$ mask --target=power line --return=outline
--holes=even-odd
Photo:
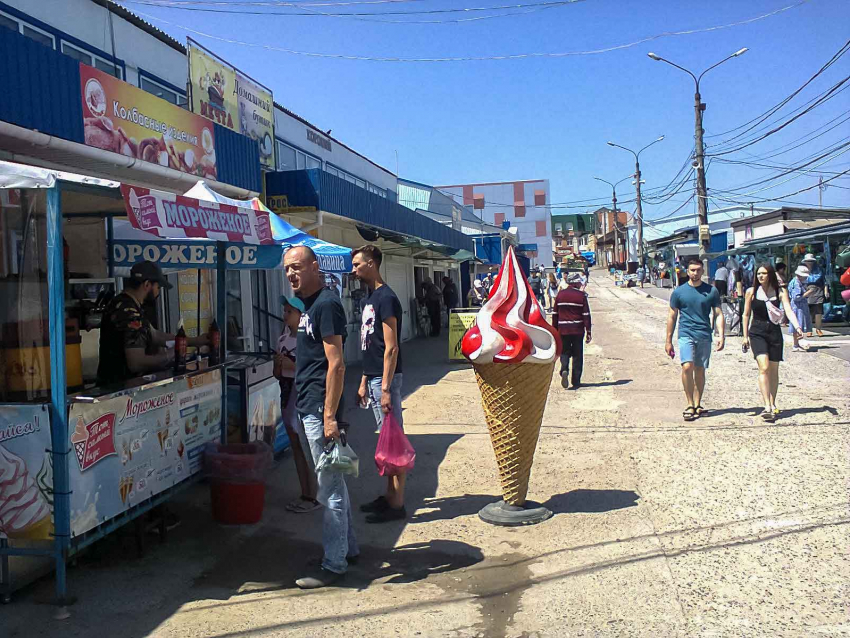
[[[403,11],[359,12],[328,12],[315,9],[299,12],[285,11],[206,8],[197,5],[214,5],[237,6],[232,3],[184,0],[121,0],[128,3],[156,7],[189,11],[228,14],[294,17],[319,17],[350,18],[370,22],[405,24],[443,24],[469,22],[530,13],[579,3],[587,0],[565,0],[484,7]],[[381,20],[379,16],[403,16],[485,12],[505,11],[496,15],[480,16],[470,18],[438,20]],[[237,3],[238,6],[283,6],[305,8],[309,5],[304,4],[264,2]]]
[[[707,136],[712,137],[722,136],[749,125],[754,124],[751,127],[734,136],[728,140],[721,141],[719,144],[725,144],[744,135],[780,109],[803,90],[807,86],[823,73],[847,52],[850,47],[850,40],[848,40],[830,60],[826,63],[812,76],[801,86],[785,98],[762,114],[742,125],[721,133]]]
[[[136,11],[137,14],[151,20],[177,28],[197,36],[232,44],[309,57],[362,61],[408,63],[436,63],[478,61],[494,61],[537,58],[555,58],[596,55],[630,48],[662,38],[708,32],[725,29],[752,23],[775,16],[808,3],[810,0],[801,1],[759,16],[727,24],[703,28],[667,32],[642,38],[629,43],[591,50],[551,53],[539,52],[490,56],[468,56],[411,58],[367,56],[310,52],[216,36],[165,20],[156,16]]]
[[[783,201],[788,197],[817,188],[821,185],[828,183],[846,174],[850,173],[850,168],[841,173],[812,186],[801,189],[778,197],[748,201],[746,202],[732,199],[728,199],[721,196],[715,196],[722,201],[726,201],[737,204],[743,204],[745,205],[764,202],[779,201]],[[735,194],[741,197],[749,196],[749,194],[743,194],[741,195]],[[713,189],[714,192],[718,192],[717,189]]]

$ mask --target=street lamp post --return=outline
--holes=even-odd
[[[691,76],[695,83],[695,159],[694,163],[697,174],[697,191],[699,222],[701,226],[708,226],[707,209],[707,195],[704,160],[705,151],[703,140],[703,113],[707,106],[701,101],[699,82],[706,73],[727,61],[743,54],[749,50],[745,47],[728,56],[719,62],[709,67],[698,76],[687,69],[676,64],[651,52],[647,54],[652,60],[664,62],[685,72]],[[700,243],[700,256],[704,261],[704,256],[709,247],[709,237],[702,237]]]
[[[614,214],[614,256],[616,261],[618,229],[619,224],[617,213],[617,205],[616,186],[625,181],[632,178],[634,176],[630,175],[614,183],[595,176],[594,179],[608,184],[612,189],[612,198]],[[607,232],[607,213],[604,218],[603,242]]]
[[[616,147],[627,151],[631,153],[635,156],[635,172],[636,204],[636,214],[638,225],[637,239],[639,258],[639,265],[645,268],[645,262],[643,238],[643,220],[642,209],[641,186],[641,174],[639,162],[639,155],[645,150],[656,143],[664,140],[664,135],[662,135],[636,152],[630,149],[610,141],[606,142],[609,146]]]

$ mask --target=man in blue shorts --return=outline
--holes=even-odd
[[[672,359],[676,356],[672,341],[674,329],[678,320],[678,342],[682,367],[681,378],[688,405],[683,414],[684,421],[691,421],[707,412],[701,405],[705,384],[705,371],[709,364],[712,346],[711,314],[714,313],[719,336],[716,351],[723,350],[725,343],[725,321],[721,308],[720,296],[716,288],[702,281],[703,269],[701,261],[694,257],[687,261],[687,271],[688,281],[675,289],[671,297],[666,330],[665,351]]]

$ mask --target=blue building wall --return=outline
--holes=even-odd
[[[11,30],[0,27],[0,78],[3,82],[0,103],[0,120],[73,142],[84,144],[83,120],[79,62],[72,58]],[[215,133],[218,181],[258,192],[262,190],[262,179],[257,142],[248,137],[214,124]]]
[[[46,134],[80,143],[84,141],[79,62],[9,29],[0,28],[0,74],[3,96],[0,100],[0,119],[25,128],[36,129]]]
[[[345,217],[364,224],[443,245],[453,249],[473,251],[473,243],[471,238],[449,227],[417,213],[391,200],[374,194],[354,184],[319,169],[274,172],[266,174],[266,193],[270,196],[287,196],[289,205],[302,207],[307,206]]]

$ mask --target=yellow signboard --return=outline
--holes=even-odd
[[[287,195],[272,196],[268,195],[266,197],[266,204],[269,209],[278,214],[290,214],[308,212],[316,212],[318,208],[310,206],[289,206],[288,197]]]
[[[202,270],[194,269],[180,271],[178,281],[179,311],[187,336],[194,337],[207,332],[212,321],[212,271],[207,269]],[[200,299],[198,295],[199,291],[198,280],[201,276]],[[200,325],[198,321],[200,317]]]
[[[468,309],[470,310],[453,311],[449,317],[449,336],[448,340],[449,352],[449,360],[466,360],[461,351],[461,342],[463,337],[467,331],[473,324],[477,315],[477,309]]]

